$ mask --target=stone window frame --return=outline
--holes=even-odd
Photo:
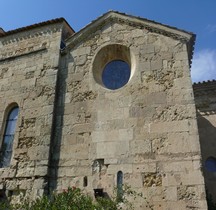
[[[92,65],[92,69],[93,77],[96,82],[96,83],[105,88],[113,91],[118,90],[124,87],[129,83],[135,72],[136,66],[136,57],[132,51],[131,48],[125,45],[117,43],[110,43],[100,47],[96,52],[93,59]],[[125,85],[120,88],[116,89],[110,89],[105,86],[102,79],[102,76],[104,69],[108,63],[111,63],[112,61],[116,61],[118,60],[123,61],[127,63],[130,67],[130,76],[128,81]]]
[[[18,104],[14,102],[7,106],[4,116],[1,130],[0,139],[0,169],[10,167],[13,156],[13,155],[14,149],[13,151],[15,136],[16,132],[18,125],[17,127],[18,122],[18,118],[20,110],[20,108]],[[6,131],[8,127],[9,119],[10,115],[14,109],[18,109],[17,114],[17,116],[15,122],[15,128],[12,134],[11,133],[12,138],[11,143],[12,141],[11,149],[11,153],[8,164],[6,165],[4,165],[3,160],[4,157],[3,152],[3,144],[5,140],[6,135]],[[11,122],[14,123],[14,122],[15,121]]]

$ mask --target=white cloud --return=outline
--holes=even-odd
[[[192,62],[192,66],[191,71],[192,81],[195,82],[204,81],[209,80],[216,79],[216,50],[205,49],[205,50],[200,51],[195,53]]]
[[[216,32],[216,24],[212,25],[214,24],[208,24],[207,26],[207,30],[211,33],[212,33]]]

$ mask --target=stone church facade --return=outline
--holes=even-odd
[[[0,174],[0,197],[18,200],[21,193],[34,199],[38,196],[50,193],[55,190],[59,192],[73,186],[78,187],[93,195],[96,192],[111,195],[115,186],[128,185],[138,192],[142,192],[153,209],[188,209],[207,209],[205,187],[215,196],[214,170],[206,170],[205,161],[209,161],[211,166],[214,161],[215,151],[214,133],[216,124],[215,111],[215,81],[191,85],[190,67],[195,39],[194,34],[148,20],[111,11],[100,17],[76,33],[63,18],[53,20],[6,32],[0,30],[0,139],[1,143]],[[140,200],[135,203],[137,209],[146,209],[146,200]],[[110,66],[121,70],[123,65],[130,70],[115,74]]]

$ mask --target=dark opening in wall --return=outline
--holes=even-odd
[[[123,172],[122,171],[118,171],[117,176],[117,198],[119,202],[121,202],[123,198]]]
[[[1,189],[3,190],[0,190],[0,203],[6,201],[7,200],[7,196],[6,195],[5,190]]]
[[[83,187],[87,187],[88,183],[88,179],[86,175],[83,179]]]
[[[216,158],[212,157],[211,157],[207,158],[207,160],[205,161],[205,165],[206,169],[210,172],[216,172]]]
[[[66,47],[66,45],[62,39],[60,45],[60,50],[64,50]]]
[[[100,197],[104,197],[103,188],[96,188],[98,189],[94,189],[94,194],[95,198]]]

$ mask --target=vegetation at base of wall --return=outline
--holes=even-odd
[[[45,196],[39,198],[34,201],[30,201],[25,199],[18,204],[2,203],[0,205],[0,210],[45,210],[43,209],[50,210],[116,210],[125,209],[130,210],[134,209],[133,202],[137,197],[141,197],[145,200],[147,199],[143,198],[141,193],[137,193],[127,186],[123,186],[123,192],[121,197],[115,193],[114,197],[110,198],[99,197],[95,200],[90,196],[84,193],[78,188],[69,188],[61,193],[55,193],[49,198]],[[148,209],[152,209],[150,205]],[[146,201],[147,207],[149,204]],[[114,191],[117,192],[117,190]]]

